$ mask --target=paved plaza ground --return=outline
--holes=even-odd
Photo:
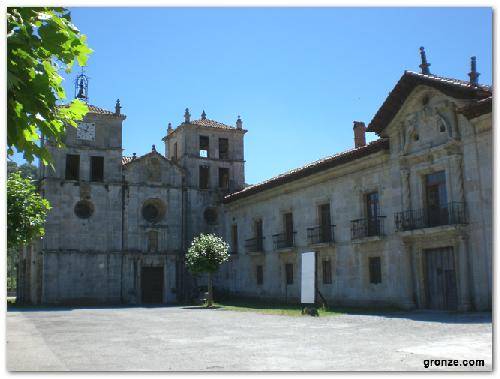
[[[114,308],[11,308],[7,313],[7,369],[18,371],[76,370],[81,371],[160,370],[191,371],[196,370],[229,371],[248,370],[291,370],[295,371],[310,370],[424,370],[424,359],[484,359],[485,366],[473,370],[492,370],[492,326],[490,313],[473,313],[465,314],[430,312],[392,313],[373,315],[348,314],[315,318],[309,316],[297,317],[230,311],[222,309],[201,309],[194,307],[120,307]],[[448,370],[466,370],[466,367],[448,368]]]

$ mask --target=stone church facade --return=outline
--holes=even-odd
[[[470,82],[431,75],[423,59],[420,73],[406,71],[366,128],[363,122],[353,122],[355,147],[254,185],[245,186],[244,130],[240,117],[233,127],[207,118],[205,112],[194,121],[186,108],[184,122],[174,129],[169,123],[161,155],[153,144],[151,152],[141,157],[122,156],[122,125],[125,119],[118,102],[114,112],[92,106],[78,129],[68,128],[65,148],[56,148],[47,141],[55,162],[55,170],[40,167],[40,190],[52,205],[43,240],[22,252],[20,299],[36,304],[91,303],[176,303],[191,296],[195,283],[183,265],[183,257],[193,237],[205,231],[221,235],[231,245],[231,260],[222,266],[214,282],[219,293],[284,302],[299,302],[301,252],[316,252],[317,299],[330,305],[391,306],[406,308],[477,310],[492,309],[492,88],[478,84],[474,61]],[[379,140],[366,144],[365,131],[377,133]]]

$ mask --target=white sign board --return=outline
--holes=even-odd
[[[301,304],[313,304],[315,301],[315,252],[306,252],[302,253],[301,266]]]

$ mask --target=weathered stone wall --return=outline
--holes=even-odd
[[[492,195],[491,115],[471,122],[456,113],[456,109],[466,104],[466,100],[457,100],[425,86],[419,86],[413,92],[382,135],[390,139],[390,153],[380,153],[258,193],[225,205],[225,238],[231,241],[231,224],[238,225],[238,252],[220,271],[216,283],[219,287],[239,295],[292,301],[298,299],[300,294],[300,253],[312,250],[318,253],[318,288],[329,303],[351,305],[395,305],[406,308],[426,307],[424,253],[428,249],[450,246],[454,250],[459,309],[491,309],[491,239]],[[426,207],[425,182],[426,175],[441,170],[445,172],[448,202],[465,203],[468,223],[405,231],[396,231],[395,214],[404,211],[418,211]],[[350,234],[351,220],[366,217],[364,195],[375,190],[379,193],[380,215],[385,216],[385,236],[352,240]],[[306,228],[319,225],[318,204],[330,204],[332,221],[335,225],[335,244],[315,245],[307,241]],[[296,243],[294,248],[280,251],[273,246],[272,235],[283,231],[283,216],[284,212],[293,212]],[[245,240],[254,237],[253,224],[257,218],[263,219],[264,239],[264,253],[249,253],[245,247]],[[372,284],[369,280],[368,257],[381,257],[382,283]],[[332,284],[322,284],[322,259],[329,259],[332,263]],[[294,264],[294,283],[286,286],[285,263]],[[256,265],[264,266],[264,284],[256,284]]]

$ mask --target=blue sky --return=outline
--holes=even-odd
[[[185,107],[189,107],[195,119],[205,110],[208,117],[232,125],[240,114],[248,132],[245,138],[246,182],[255,183],[306,163],[353,147],[352,120],[369,122],[405,69],[419,71],[419,46],[425,46],[431,73],[468,80],[469,57],[476,54],[481,83],[492,84],[492,10],[488,8],[145,8],[71,8],[73,21],[88,38],[88,45],[95,50],[88,62],[90,104],[113,109],[116,98],[120,98],[125,115],[123,145],[125,155],[147,153],[154,142],[163,153],[161,138],[165,135],[168,121],[177,126],[182,120]],[[67,94],[73,97],[73,74],[66,79]]]

